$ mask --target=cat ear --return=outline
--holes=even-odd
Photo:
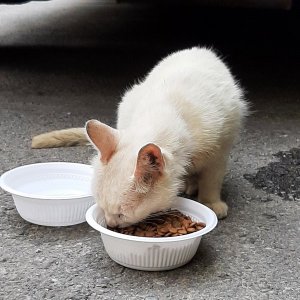
[[[137,191],[143,192],[147,192],[147,191],[156,180],[162,175],[164,170],[165,164],[164,158],[162,153],[160,147],[151,143],[146,145],[139,150],[134,176],[136,180],[136,185]]]
[[[86,132],[89,139],[95,147],[101,154],[101,159],[102,163],[107,164],[107,163],[116,150],[118,139],[118,131],[107,125],[100,122],[96,120],[89,120],[86,124],[85,129],[86,127]]]

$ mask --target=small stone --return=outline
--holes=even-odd
[[[77,290],[81,290],[82,289],[82,285],[76,285],[74,288]]]
[[[55,260],[51,260],[44,263],[43,266],[44,269],[48,269],[53,263],[55,263],[56,260],[54,259]]]
[[[7,270],[3,267],[1,267],[0,270],[0,275],[7,275],[8,274]]]

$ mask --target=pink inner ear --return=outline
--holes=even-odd
[[[148,144],[141,148],[138,154],[137,163],[136,165],[135,176],[137,179],[146,181],[149,180],[153,181],[157,179],[163,172],[163,170],[165,165],[163,156],[161,152],[161,150],[157,145],[150,143],[152,144]]]
[[[100,152],[101,154],[101,161],[105,164],[107,163],[116,150],[117,143],[118,137],[118,131],[107,125],[100,122],[96,120],[91,120],[86,123],[86,128],[87,134],[91,141]]]

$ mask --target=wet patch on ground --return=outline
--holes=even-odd
[[[290,201],[300,200],[300,148],[294,148],[288,151],[281,151],[273,155],[278,158],[280,162],[272,162],[266,166],[259,168],[257,174],[244,174],[244,178],[251,182],[256,189],[261,189],[271,194],[275,194],[281,197],[285,200],[292,200]]]

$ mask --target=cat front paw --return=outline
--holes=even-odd
[[[184,193],[189,196],[191,197],[197,195],[198,189],[199,188],[195,185],[186,185],[186,188],[184,189]]]
[[[228,208],[227,204],[225,202],[221,201],[216,201],[218,202],[208,203],[202,203],[205,205],[210,208],[214,211],[218,218],[218,219],[222,219],[226,217],[227,216]]]
[[[197,195],[198,191],[198,183],[196,179],[196,178],[191,176],[191,177],[186,178],[184,185],[184,189],[183,187],[182,192],[188,196],[193,196]]]

